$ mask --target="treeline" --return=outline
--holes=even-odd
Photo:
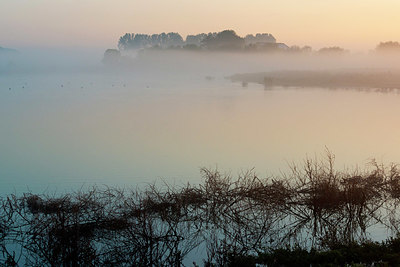
[[[383,166],[373,162],[369,170],[337,171],[334,167],[334,157],[328,153],[327,160],[322,161],[307,159],[302,166],[292,166],[291,172],[280,177],[261,179],[252,171],[244,173],[235,179],[216,170],[202,169],[204,182],[199,185],[172,186],[168,185],[161,187],[150,185],[146,188],[133,190],[109,188],[104,190],[97,188],[88,191],[56,196],[28,194],[21,196],[10,195],[0,200],[0,265],[9,266],[27,265],[36,266],[180,266],[187,255],[196,248],[204,248],[203,262],[205,266],[236,266],[246,258],[245,265],[273,262],[287,249],[295,248],[304,253],[320,252],[367,242],[374,228],[384,229],[394,235],[399,232],[400,172],[396,165]],[[385,260],[383,254],[378,254],[371,261]],[[289,265],[296,265],[295,259]]]
[[[149,35],[147,34],[142,34],[126,33],[124,36],[120,37],[118,45],[119,49],[123,50],[132,49],[136,49],[154,47],[162,47],[164,48],[183,45],[184,43],[183,39],[179,33],[175,33],[171,32],[172,33],[165,33]]]
[[[283,43],[278,43],[275,37],[269,33],[265,33],[249,34],[244,37],[238,36],[234,30],[225,30],[220,32],[204,33],[193,35],[188,35],[184,41],[183,37],[178,33],[173,33],[175,32],[148,35],[150,34],[143,34],[127,33],[120,37],[118,44],[119,51],[123,51],[139,49],[175,49],[198,50],[231,50],[254,51],[264,51],[269,52],[273,51],[300,52],[304,52],[308,53],[313,51],[310,46],[301,47],[296,45],[290,46],[290,47]],[[324,47],[317,51],[318,52],[323,54],[332,53],[343,53],[348,51],[338,46],[334,46],[332,47]]]
[[[246,47],[259,46],[269,46],[269,48],[279,48],[279,45],[276,45],[276,39],[272,34],[266,33],[259,33],[255,35],[250,34],[243,37],[238,36],[233,30],[223,30],[225,31],[210,33],[203,33],[195,35],[188,35],[185,41],[179,33],[166,33],[147,35],[149,34],[141,34],[127,33],[119,38],[118,47],[121,50],[126,50],[148,48],[159,48],[163,49],[174,48],[197,49],[203,48],[204,49],[242,49]]]
[[[225,30],[220,32],[201,33],[196,35],[188,35],[185,40],[180,34],[175,32],[155,34],[143,34],[127,33],[119,38],[118,47],[121,51],[126,50],[150,48],[157,49],[185,49],[194,50],[205,49],[210,50],[239,49],[249,51],[272,51],[276,50],[294,52],[312,52],[312,48],[309,46],[300,47],[296,45],[290,47],[283,43],[278,43],[275,37],[269,33],[265,33],[249,34],[244,37],[238,36],[234,30]],[[378,43],[374,51],[381,52],[391,52],[400,51],[400,43],[392,41]],[[331,53],[340,53],[349,52],[346,49],[336,46],[322,48],[316,51],[322,54]]]
[[[398,42],[389,41],[385,42],[382,42],[376,47],[376,51],[379,52],[400,52],[400,43]]]

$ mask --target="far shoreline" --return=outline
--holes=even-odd
[[[267,88],[276,87],[300,87],[323,88],[342,88],[365,89],[387,89],[391,90],[400,89],[400,70],[366,69],[353,69],[349,70],[343,69],[338,70],[301,70],[279,71],[235,74],[226,78],[230,79],[233,82],[241,82],[244,86],[248,83],[254,83],[263,85]]]

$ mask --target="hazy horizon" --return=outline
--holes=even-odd
[[[0,266],[84,266],[88,265],[193,266],[280,265],[267,253],[275,251],[291,266],[308,266],[313,264],[307,253],[323,264],[318,253],[326,254],[327,263],[347,255],[351,260],[341,263],[363,263],[357,245],[369,250],[365,254],[370,262],[371,246],[376,256],[374,263],[393,266],[386,258],[400,260],[400,214],[397,210],[400,202],[400,128],[397,123],[400,112],[400,67],[399,0],[281,0],[184,1],[178,0],[83,0],[79,1],[57,0],[0,0]],[[343,245],[350,245],[350,252],[336,252]]]
[[[394,0],[374,1],[346,1],[342,0],[306,1],[287,0],[278,2],[274,1],[219,1],[183,2],[175,0],[132,1],[120,0],[111,2],[87,0],[71,3],[65,0],[56,1],[44,0],[33,1],[18,0],[14,1],[2,1],[2,10],[0,18],[0,31],[1,35],[0,46],[20,49],[25,47],[78,48],[113,48],[117,46],[119,36],[127,32],[147,33],[178,32],[183,36],[205,32],[216,32],[226,29],[233,29],[240,35],[262,32],[272,33],[279,41],[290,45],[309,45],[316,49],[327,46],[339,46],[355,51],[369,51],[382,41],[397,41],[399,31],[393,26],[400,22],[397,12],[400,7],[400,2]]]

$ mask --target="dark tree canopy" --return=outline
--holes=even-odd
[[[254,44],[261,45],[276,44],[276,39],[272,34],[266,33],[258,33],[255,35],[250,34],[243,38],[239,36],[232,30],[223,30],[225,31],[218,32],[202,33],[194,35],[188,35],[185,40],[177,33],[165,33],[149,35],[145,34],[125,33],[119,40],[118,46],[120,50],[125,50],[149,48],[159,48],[164,49],[174,47],[189,49],[209,49],[207,50],[240,49]]]
[[[208,34],[202,33],[201,34],[193,35],[188,35],[186,39],[186,45],[194,45],[201,46],[201,44],[203,40],[207,35]]]
[[[223,31],[216,34],[217,35],[211,34],[207,35],[207,36],[203,41],[203,43],[207,48],[212,49],[234,49],[243,48],[245,44],[244,38],[242,38],[235,33],[235,31],[231,30],[225,30]]]
[[[142,34],[126,33],[124,36],[120,37],[118,45],[119,49],[123,50],[136,49],[155,47],[167,48],[177,46],[182,46],[184,43],[183,39],[179,33],[169,32],[171,33],[152,34],[154,35]]]

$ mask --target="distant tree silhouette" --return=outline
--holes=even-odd
[[[337,46],[333,46],[335,47],[327,47],[321,48],[318,52],[322,54],[339,54],[347,52],[345,49]]]
[[[203,47],[207,47],[207,44],[216,38],[217,33],[215,32],[211,32],[207,34],[206,35],[203,39],[202,38],[201,44]]]
[[[188,35],[186,38],[186,42],[185,40],[186,45],[192,45],[201,46],[203,39],[207,37],[207,34],[203,33],[195,35]]]
[[[306,46],[302,47],[301,51],[302,49],[302,52],[308,53],[312,52],[312,47],[310,46]]]
[[[102,62],[107,65],[114,64],[118,63],[119,62],[121,58],[121,54],[119,50],[115,49],[107,49],[104,54],[103,60]]]
[[[387,41],[389,42],[382,42],[376,47],[376,51],[381,52],[400,52],[400,46],[399,42]]]
[[[183,45],[184,43],[183,39],[179,33],[175,33],[171,32],[166,35],[166,41],[163,47],[167,48],[170,47],[174,46],[178,46],[178,47]]]
[[[294,45],[290,47],[288,51],[290,52],[299,53],[308,53],[312,52],[312,48],[310,46],[306,46],[302,47],[295,45]]]
[[[257,33],[255,36],[251,34],[246,35],[245,39],[246,45],[258,43],[276,43],[276,39],[275,38],[272,34],[266,33]]]
[[[171,47],[182,46],[184,43],[183,38],[177,33],[169,32],[171,33],[152,34],[154,35],[142,34],[126,33],[124,36],[120,37],[118,45],[119,49],[122,50],[137,49],[155,47],[167,48]]]
[[[132,40],[132,35],[131,33],[127,33],[121,37],[120,38],[118,43],[118,47],[120,50],[124,50],[129,49],[131,40]]]
[[[212,49],[238,49],[243,48],[245,44],[245,40],[236,34],[235,31],[231,30],[225,30],[223,31],[216,34],[216,35],[212,34],[208,34],[206,38],[203,41],[203,43],[207,48]]]
[[[149,48],[159,48],[164,49],[173,47],[176,48],[181,48],[193,50],[193,49],[204,48],[211,50],[236,49],[242,49],[246,46],[259,45],[278,47],[275,37],[271,34],[267,33],[257,33],[255,36],[250,34],[243,38],[239,36],[232,30],[226,30],[219,32],[202,33],[195,35],[188,35],[185,40],[177,33],[164,33],[148,35],[149,34],[143,34],[127,33],[119,38],[118,47],[121,50],[125,50]]]

